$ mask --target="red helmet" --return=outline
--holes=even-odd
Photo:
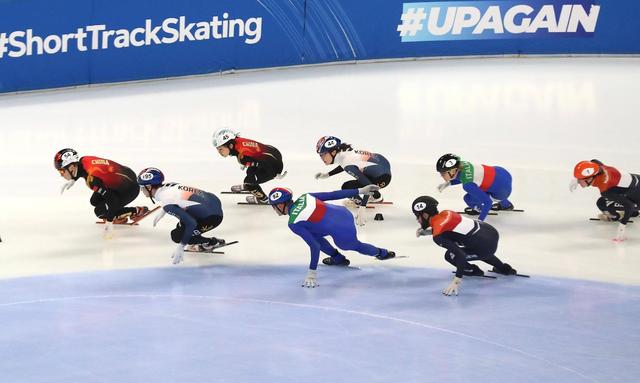
[[[579,180],[586,179],[595,176],[601,172],[601,167],[598,163],[591,161],[582,161],[577,163],[574,169],[574,177]]]

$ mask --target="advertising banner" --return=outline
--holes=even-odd
[[[640,24],[636,19],[640,12],[640,2],[633,0],[549,0],[425,1],[415,2],[392,0],[186,0],[180,2],[165,0],[57,0],[0,0],[0,92],[5,92],[200,74],[236,70],[346,61],[398,58],[476,55],[552,54],[640,54]]]

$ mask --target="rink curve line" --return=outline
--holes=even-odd
[[[159,298],[180,298],[246,302],[294,307],[335,312],[362,316],[372,318],[386,320],[424,328],[445,333],[470,339],[479,342],[488,344],[526,356],[571,373],[591,382],[600,383],[600,382],[575,370],[513,347],[467,334],[427,324],[409,320],[385,315],[325,306],[267,300],[247,298],[234,298],[213,296],[193,295],[149,294],[119,294],[117,295],[74,296],[21,301],[5,303],[0,304],[0,308],[13,306],[64,301],[102,299],[127,298],[142,298],[146,299]]]

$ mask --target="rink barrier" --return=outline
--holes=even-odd
[[[409,2],[394,0],[223,0],[214,2],[199,0],[179,2],[164,0],[140,0],[133,2],[118,0],[60,0],[55,2],[40,0],[0,0],[0,93],[96,84],[313,64],[439,57],[541,55],[640,55],[640,2],[636,0],[602,0],[438,1]]]

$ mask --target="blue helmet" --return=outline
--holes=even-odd
[[[340,139],[334,136],[324,136],[318,140],[316,147],[317,154],[322,154],[338,149],[341,143]]]
[[[276,187],[269,192],[268,200],[269,198],[269,204],[274,205],[280,204],[282,203],[286,203],[292,200],[293,196],[292,191],[289,189],[280,187]]]
[[[161,170],[153,167],[148,167],[150,168],[146,168],[140,172],[137,178],[137,183],[141,186],[146,186],[148,185],[153,186],[157,186],[163,184],[164,180],[164,176]]]

